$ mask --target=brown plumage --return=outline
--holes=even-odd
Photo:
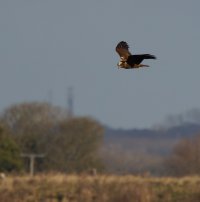
[[[120,56],[120,60],[118,64],[117,64],[119,68],[131,69],[133,68],[146,67],[150,67],[147,65],[141,64],[141,62],[145,59],[156,59],[156,57],[155,56],[150,54],[146,54],[132,55],[129,50],[129,45],[124,41],[122,41],[118,43],[116,47],[116,51],[119,55]]]

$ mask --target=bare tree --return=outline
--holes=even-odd
[[[174,148],[170,156],[166,159],[165,163],[168,173],[168,174],[173,175],[179,176],[188,175],[193,175],[200,174],[200,135],[196,135],[189,139],[184,139],[179,142]]]
[[[101,161],[99,157],[99,153],[98,152],[102,142],[103,134],[103,127],[96,121],[90,118],[82,117],[84,118],[76,118],[65,120],[59,124],[58,129],[58,133],[53,140],[49,155],[47,157],[49,162],[58,170],[71,172],[75,171],[80,172],[93,168],[101,169],[102,167]],[[53,155],[55,157],[56,153],[56,158],[52,158]]]
[[[2,121],[6,127],[10,132],[16,140],[20,147],[22,152],[35,153],[40,152],[45,149],[44,144],[46,141],[47,136],[53,133],[55,128],[56,124],[65,117],[64,112],[61,108],[55,107],[47,103],[30,102],[32,103],[25,103],[14,105],[5,110],[1,118]]]

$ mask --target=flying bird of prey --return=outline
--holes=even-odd
[[[129,51],[129,45],[124,41],[122,41],[118,43],[116,47],[116,51],[119,55],[120,56],[120,60],[117,65],[119,67],[117,68],[122,68],[129,69],[143,67],[150,67],[147,65],[141,64],[141,62],[145,59],[156,59],[156,57],[155,56],[150,54],[146,54],[132,55]]]

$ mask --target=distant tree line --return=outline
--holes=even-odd
[[[183,139],[177,143],[167,156],[164,151],[163,156],[156,155],[156,147],[154,151],[152,148],[158,144],[161,146],[157,147],[161,153],[164,147],[168,144],[167,139],[160,142],[163,137],[155,138],[151,143],[146,139],[139,136],[135,139],[120,139],[120,141],[129,141],[126,148],[116,145],[112,145],[105,147],[104,128],[98,121],[88,117],[79,117],[69,118],[67,112],[63,109],[47,103],[32,102],[13,105],[6,109],[0,116],[0,172],[4,171],[11,172],[24,172],[29,170],[30,159],[21,157],[25,154],[42,154],[45,158],[38,158],[35,162],[35,167],[37,172],[44,172],[55,171],[73,173],[79,173],[95,169],[110,173],[126,173],[139,174],[147,172],[151,174],[176,176],[193,175],[200,175],[200,135],[191,136],[191,138]],[[144,142],[146,146],[151,145],[151,151],[144,148]],[[199,117],[197,112],[191,115]]]

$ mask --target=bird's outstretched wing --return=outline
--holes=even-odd
[[[131,54],[129,51],[129,47],[127,43],[124,41],[122,41],[118,43],[116,47],[116,52],[120,55],[118,56],[123,57],[123,59],[127,60],[128,58]]]

